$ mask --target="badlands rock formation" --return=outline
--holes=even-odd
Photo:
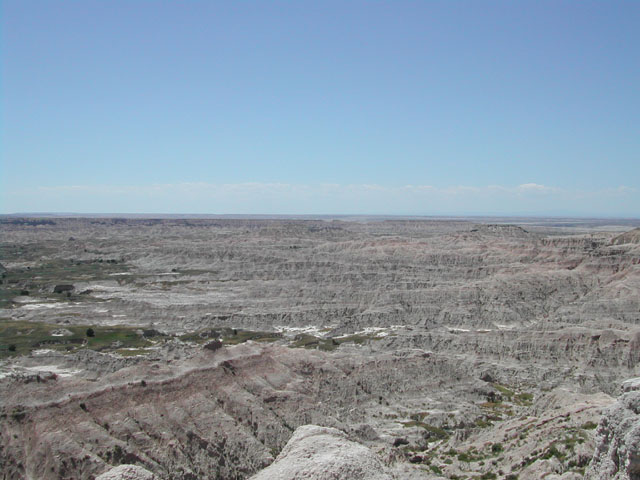
[[[154,480],[155,476],[147,470],[141,467],[133,465],[119,465],[96,477],[96,480]]]
[[[272,464],[253,477],[252,480],[274,480],[278,479],[299,480],[326,480],[341,479],[364,480],[391,480],[383,464],[367,447],[348,440],[343,432],[334,428],[321,427],[312,425],[298,427],[282,451]]]
[[[592,479],[633,480],[640,480],[640,391],[633,391],[624,394],[604,413],[596,434],[596,449],[586,478]]]
[[[56,219],[5,219],[1,225],[0,261],[5,268],[0,283],[0,454],[2,478],[92,479],[124,464],[141,468],[161,479],[247,479],[266,468],[296,468],[291,459],[313,442],[294,436],[298,428],[311,424],[344,432],[323,437],[331,444],[344,442],[397,478],[568,479],[611,472],[615,463],[617,476],[633,463],[633,441],[625,447],[632,404],[622,397],[623,412],[597,427],[603,414],[621,394],[621,382],[640,376],[640,248],[630,222],[528,220],[518,225],[462,220],[402,220]],[[55,285],[72,285],[73,289],[55,293]]]

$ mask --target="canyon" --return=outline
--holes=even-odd
[[[345,218],[26,218],[6,216],[0,219],[0,439],[1,478],[56,479],[130,478],[118,474],[161,479],[212,479],[279,478],[514,479],[639,478],[637,447],[637,394],[640,370],[640,221],[607,219]]]

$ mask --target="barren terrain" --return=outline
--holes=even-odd
[[[346,435],[323,429],[323,439],[355,450],[366,447],[381,478],[520,479],[597,477],[588,468],[605,463],[592,455],[609,447],[595,445],[607,432],[597,424],[622,391],[622,382],[640,376],[640,235],[637,221],[552,221],[516,219],[485,222],[478,219],[267,219],[21,218],[1,218],[0,269],[0,462],[3,478],[91,479],[120,464],[137,464],[162,479],[245,479],[267,468],[288,472],[307,430],[297,428],[309,424],[336,428]]]

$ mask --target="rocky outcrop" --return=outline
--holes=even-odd
[[[67,478],[88,480],[117,462],[142,464],[162,480],[174,480],[247,478],[273,462],[273,455],[285,446],[295,429],[301,425],[322,423],[346,430],[355,425],[353,433],[361,442],[374,441],[380,448],[385,440],[376,440],[377,434],[362,423],[380,425],[381,432],[392,433],[397,429],[405,436],[407,428],[390,420],[390,432],[372,414],[396,412],[402,397],[423,399],[429,393],[434,407],[440,378],[459,378],[456,387],[468,390],[464,367],[456,360],[439,359],[417,351],[400,356],[390,353],[354,358],[347,352],[330,355],[319,351],[265,345],[257,342],[218,349],[214,352],[202,349],[193,358],[167,362],[141,362],[106,375],[95,381],[78,376],[49,381],[24,381],[8,377],[0,383],[0,463],[9,478],[38,478],[44,480]],[[34,444],[38,453],[27,456],[24,447]],[[460,392],[442,394],[446,399],[461,396]]]
[[[151,472],[141,467],[134,465],[125,465],[127,464],[117,466],[102,474],[96,477],[96,480],[155,480],[156,478]]]
[[[480,235],[494,236],[499,237],[524,238],[533,237],[530,233],[521,227],[516,225],[506,224],[477,224],[469,232],[476,233],[476,232]]]
[[[596,435],[596,449],[589,469],[585,478],[592,480],[604,479],[619,480],[640,480],[640,391],[631,391],[622,395],[619,399],[602,417]]]
[[[612,244],[617,245],[627,244],[629,243],[636,244],[640,244],[640,228],[637,228],[630,231],[624,233],[616,237],[612,240]]]
[[[60,284],[55,286],[53,292],[56,293],[61,293],[70,292],[74,290],[75,289],[74,285],[66,284]]]
[[[372,480],[388,480],[392,479],[381,462],[370,449],[358,443],[350,441],[343,432],[337,429],[310,425],[306,425],[298,428],[273,464],[252,477],[253,480],[303,480],[363,479]]]

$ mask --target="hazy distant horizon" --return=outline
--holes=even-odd
[[[562,188],[532,183],[509,186],[491,185],[483,187],[464,186],[460,185],[443,188],[427,185],[412,185],[388,186],[377,184],[298,184],[247,182],[234,184],[215,184],[203,182],[184,182],[152,185],[79,185],[9,189],[3,192],[4,201],[0,205],[0,213],[39,212],[112,213],[116,212],[181,214],[187,212],[199,214],[264,215],[358,215],[479,216],[559,216],[631,218],[640,217],[640,191],[636,188],[625,186],[594,191]]]
[[[587,222],[618,222],[623,224],[640,225],[640,217],[575,216],[571,215],[502,215],[480,214],[454,215],[407,215],[399,214],[395,215],[373,214],[243,214],[176,213],[149,212],[143,213],[117,212],[107,212],[103,213],[91,212],[15,212],[0,214],[0,218],[94,218],[113,219],[117,218],[134,219],[238,219],[333,220],[365,220],[369,219],[373,221],[386,220],[438,220],[469,221],[505,223],[511,222],[524,223],[528,222],[537,223],[546,223],[569,222],[574,223]]]

